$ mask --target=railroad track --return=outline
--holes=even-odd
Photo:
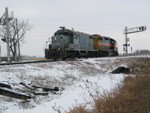
[[[35,63],[49,62],[54,62],[54,60],[50,59],[49,60],[45,59],[46,60],[34,60],[24,61],[10,62],[0,63],[0,65],[9,65],[22,64]]]
[[[17,61],[17,62],[14,62],[14,61],[13,62],[5,62],[5,63],[0,63],[0,65],[15,65],[15,64],[42,63],[42,62],[56,62],[56,61],[62,61],[62,60],[59,59],[59,60],[53,60],[53,59],[31,59],[31,60],[30,59],[26,59],[24,61]],[[65,61],[77,61],[78,60],[78,61],[81,61],[82,59],[66,59]],[[132,55],[119,55],[120,59],[122,57],[132,56]],[[148,58],[150,55],[146,55]],[[105,57],[99,57],[99,58],[105,58]],[[139,57],[140,55],[138,55]],[[64,61],[64,60],[63,61]]]
[[[41,60],[31,60],[25,61],[21,61],[13,62],[15,61],[11,62],[0,63],[0,65],[9,65],[22,64],[36,63],[48,62],[52,62],[61,61],[77,61],[77,59],[73,59],[61,60],[45,59]]]

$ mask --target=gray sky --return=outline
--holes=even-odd
[[[149,46],[150,38],[150,29],[149,31],[150,23],[150,0],[0,0],[0,17],[4,12],[6,7],[8,6],[9,12],[14,11],[14,17],[18,18],[18,20],[29,20],[29,23],[34,27],[29,31],[28,31],[25,39],[25,43],[22,44],[21,49],[21,53],[24,55],[29,55],[44,56],[44,46],[49,37],[51,37],[55,31],[59,29],[60,26],[64,26],[69,29],[74,28],[74,30],[84,32],[90,34],[99,34],[103,36],[107,36],[115,39],[118,43],[119,53],[123,53],[123,45],[125,41],[125,37],[123,33],[125,26],[129,28],[140,26],[147,26],[147,30],[143,32],[127,35],[130,39],[130,43],[134,51],[138,49],[146,49],[150,50],[150,44]],[[0,44],[2,49],[2,56],[6,55],[6,44],[1,41],[0,40]]]

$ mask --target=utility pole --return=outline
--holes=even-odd
[[[127,31],[127,25],[125,28],[125,34],[124,32],[125,36],[125,44],[122,46],[125,46],[125,51],[127,55],[128,53],[128,44]]]
[[[7,49],[7,61],[10,62],[11,61],[10,56],[10,42],[9,33],[10,35],[9,26],[9,20],[10,22],[13,18],[13,14],[12,17],[9,17],[8,9],[6,6],[5,11],[5,13],[1,16],[0,21],[0,25],[6,26],[6,37],[5,41],[6,39]]]
[[[22,56],[21,55],[20,50],[20,45],[19,36],[18,31],[19,33],[18,26],[18,20],[16,18],[16,23],[17,35],[18,47],[18,57]]]
[[[7,61],[10,62],[10,47],[9,49],[10,44],[9,33],[9,19],[8,12],[8,8],[5,8],[5,14],[6,28],[6,36],[7,50]]]
[[[1,49],[1,45],[0,47],[0,63],[2,60],[2,56]]]
[[[125,44],[122,45],[125,47],[126,56],[128,53],[128,46],[131,46],[128,44],[129,38],[128,40],[127,34],[135,33],[145,31],[146,30],[146,26],[135,27],[131,28],[127,28],[127,25],[125,28],[125,33],[124,31],[125,37]]]

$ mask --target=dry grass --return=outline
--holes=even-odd
[[[34,58],[30,57],[32,58],[21,58],[18,60],[45,60],[45,58],[43,57],[32,57]]]
[[[132,73],[137,75],[141,75],[150,74],[150,58],[133,58],[129,60],[128,63],[132,70]]]
[[[75,108],[69,112],[67,113],[91,113],[91,112],[86,110],[83,106],[80,106]]]
[[[86,110],[85,107],[80,106],[70,110],[71,111],[67,113],[150,113],[150,58],[129,58],[131,59],[121,60],[124,61],[130,66],[132,70],[132,74],[135,74],[135,76],[129,76],[125,77],[125,78],[122,85],[117,87],[112,93],[106,93],[105,96],[98,96],[97,94],[96,100],[94,100],[95,105],[92,111]],[[117,62],[119,62],[118,60]]]
[[[150,85],[149,80],[150,82],[150,76],[137,76],[135,77],[126,77],[124,81],[124,85],[122,87],[118,87],[118,89],[112,94],[107,94],[107,96],[103,97],[99,97],[95,104],[95,110],[99,112],[97,113],[149,113],[150,111],[150,107],[149,109],[150,103]]]
[[[149,80],[150,82],[150,76],[138,76],[132,77],[130,76],[125,78],[123,84],[124,84],[122,87],[118,86],[118,88],[112,93],[108,93],[104,96],[96,97],[99,99],[95,100],[95,106],[92,111],[89,111],[80,106],[74,109],[67,113],[150,113],[150,85]]]

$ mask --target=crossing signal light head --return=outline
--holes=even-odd
[[[146,29],[146,27],[144,26],[140,27],[139,28],[140,31],[145,31]]]
[[[4,42],[6,42],[6,39],[4,38],[0,39]]]

